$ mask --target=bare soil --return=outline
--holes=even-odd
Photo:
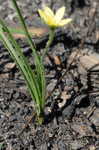
[[[47,97],[45,111],[45,120],[43,125],[39,125],[35,122],[34,113],[34,104],[28,92],[26,87],[25,82],[19,70],[9,55],[8,51],[4,47],[0,41],[0,150],[99,150],[99,1],[97,0],[52,0],[48,1],[42,0],[18,0],[18,5],[22,8],[22,12],[26,21],[27,25],[34,27],[36,32],[38,32],[37,27],[41,28],[44,31],[46,27],[40,20],[37,11],[44,3],[49,6],[54,10],[64,5],[66,6],[67,15],[66,13],[65,16],[70,17],[74,20],[72,25],[57,30],[56,33],[55,39],[52,44],[46,57],[44,63],[46,69],[47,91]],[[14,25],[18,22],[15,11],[12,6],[10,1],[0,1],[0,16],[10,25]],[[35,42],[39,53],[42,53],[48,37],[47,32],[42,32],[41,37],[32,37]],[[28,57],[33,67],[33,58],[29,47],[25,39],[19,39],[17,36],[17,40],[20,44],[23,49],[23,52],[26,57]]]

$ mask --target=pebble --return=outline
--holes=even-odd
[[[59,103],[58,104],[59,108],[60,108],[64,107],[68,100],[69,98],[70,100],[71,95],[66,92],[68,91],[63,91],[61,94],[61,98],[63,101]]]
[[[4,99],[4,98],[0,98],[0,102],[5,100]]]
[[[99,107],[99,97],[97,98],[96,98],[95,102],[97,107]]]
[[[90,118],[91,123],[92,122],[96,129],[96,133],[97,131],[99,134],[99,109],[97,108],[94,112],[92,116]]]
[[[83,146],[84,145],[80,142],[76,140],[75,140],[73,141],[71,142],[73,143],[70,143],[72,149],[75,150],[81,149]]]
[[[45,143],[43,143],[40,148],[40,150],[49,150],[47,148],[47,144]]]
[[[75,108],[75,106],[70,105],[64,109],[62,113],[63,117],[66,118],[70,119],[74,112]]]
[[[66,146],[64,142],[61,140],[58,142],[58,148],[61,150],[66,150]]]
[[[95,146],[94,145],[90,145],[89,148],[89,150],[96,150]]]
[[[78,134],[81,136],[79,137],[83,137],[87,135],[87,136],[90,135],[88,136],[92,135],[92,128],[87,124],[82,123],[84,122],[80,122],[72,124],[71,128]]]
[[[52,91],[54,88],[57,82],[58,81],[54,79],[48,84],[47,89],[48,93],[52,92]]]

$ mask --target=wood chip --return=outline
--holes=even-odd
[[[7,69],[13,69],[14,68],[16,64],[14,63],[10,63],[12,62],[8,63],[5,65],[6,70]]]
[[[60,65],[61,64],[61,60],[59,56],[54,56],[54,61],[56,65]]]

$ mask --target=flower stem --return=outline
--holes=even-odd
[[[50,29],[49,35],[49,39],[47,43],[46,44],[46,48],[45,46],[44,52],[42,56],[42,60],[43,60],[48,51],[49,48],[53,41],[55,34],[55,29]]]

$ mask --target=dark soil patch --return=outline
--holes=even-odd
[[[73,25],[67,28],[60,29],[56,32],[56,36],[54,41],[49,51],[48,56],[46,56],[44,64],[46,69],[47,88],[48,94],[45,111],[45,120],[44,124],[40,126],[36,124],[34,116],[34,110],[33,108],[34,104],[29,95],[26,88],[25,83],[19,71],[6,50],[0,42],[0,150],[99,150],[99,81],[99,14],[99,2],[95,0],[81,0],[57,0],[57,2],[53,0],[49,1],[46,1],[46,5],[47,4],[53,8],[54,10],[58,8],[63,5],[65,5],[67,9],[67,14],[72,17],[74,21]],[[19,5],[23,8],[23,13],[25,18],[28,25],[41,26],[40,21],[38,18],[37,10],[44,2],[40,0],[27,1],[19,1]],[[10,2],[4,1],[0,1],[0,15],[10,24],[17,21],[14,10],[12,8]],[[22,47],[23,47],[24,53],[29,59],[33,65],[33,58],[31,52],[27,43],[23,40],[18,40]],[[46,34],[40,39],[34,38],[38,49],[41,53],[48,38]],[[33,14],[35,15],[29,18]],[[32,21],[35,19],[35,22]]]

